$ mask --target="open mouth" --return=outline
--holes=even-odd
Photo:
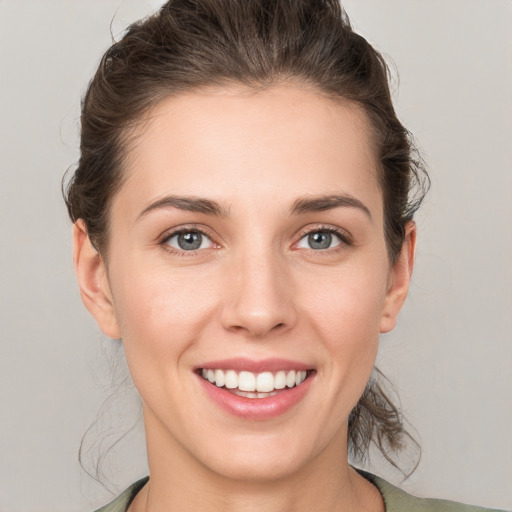
[[[267,371],[256,373],[245,371],[241,371],[218,369],[203,369],[198,369],[198,374],[204,379],[218,387],[238,396],[260,399],[274,396],[286,390],[299,386],[312,374],[313,370],[282,370],[274,372]]]

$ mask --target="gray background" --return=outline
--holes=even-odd
[[[420,234],[416,269],[409,299],[396,330],[382,338],[380,366],[398,387],[407,416],[415,427],[424,451],[418,471],[402,485],[411,492],[512,509],[512,269],[512,99],[512,2],[505,0],[354,0],[344,2],[356,28],[394,60],[401,76],[394,84],[399,115],[420,141],[433,181],[432,192],[418,218]],[[137,0],[0,0],[0,505],[2,512],[88,511],[111,497],[80,470],[76,453],[83,434],[102,402],[110,370],[105,353],[113,343],[102,336],[81,304],[71,265],[70,225],[59,192],[61,174],[77,160],[79,100],[103,50],[110,44],[109,22],[116,37],[128,23],[148,13],[162,2]],[[119,489],[146,472],[141,430],[134,430],[110,465]],[[129,391],[125,401],[113,409],[116,422],[137,412]],[[372,469],[397,482],[401,479],[377,460]]]

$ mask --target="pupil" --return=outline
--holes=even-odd
[[[308,238],[309,244],[311,248],[321,250],[329,248],[331,244],[332,240],[332,235],[327,232],[315,232],[317,233],[310,234]]]
[[[197,249],[201,246],[202,238],[201,234],[196,232],[186,232],[188,233],[183,233],[178,236],[178,244],[181,249],[186,250],[193,250]]]

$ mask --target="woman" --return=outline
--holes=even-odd
[[[83,102],[81,160],[67,191],[67,205],[74,224],[74,260],[83,301],[106,336],[122,339],[131,375],[142,399],[151,478],[136,483],[103,511],[216,510],[442,510],[449,508],[472,511],[474,507],[416,499],[376,477],[353,469],[348,463],[349,452],[362,456],[373,439],[387,458],[407,437],[397,411],[372,375],[380,334],[392,330],[407,293],[414,260],[416,229],[412,217],[422,199],[422,173],[406,130],[395,117],[382,58],[363,38],[355,34],[336,1],[201,0],[168,2],[156,15],[132,26],[122,40],[108,49]]]

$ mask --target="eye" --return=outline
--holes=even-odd
[[[165,239],[163,243],[181,251],[192,251],[209,248],[214,245],[211,239],[207,235],[197,230],[184,230],[182,231],[176,232]]]
[[[342,237],[334,231],[323,229],[321,230],[313,231],[302,237],[296,247],[310,249],[318,251],[334,248],[342,243]]]

